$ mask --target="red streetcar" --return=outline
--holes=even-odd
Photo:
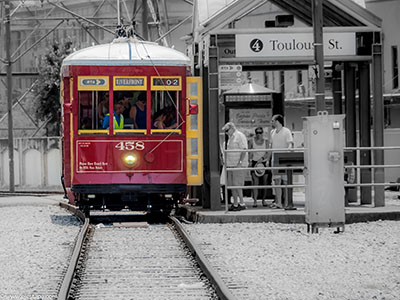
[[[188,185],[202,185],[202,115],[201,82],[199,77],[190,77],[189,58],[175,50],[132,38],[119,38],[108,44],[94,46],[73,53],[64,60],[61,71],[62,81],[61,94],[63,129],[63,141],[64,183],[70,203],[77,205],[89,213],[90,209],[107,208],[113,210],[128,208],[136,210],[161,211],[168,214],[175,202],[186,195]]]

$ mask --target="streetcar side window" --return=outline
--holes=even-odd
[[[151,121],[152,129],[177,129],[179,126],[179,121],[181,118],[179,112],[179,91],[151,91],[152,98],[152,102],[151,111],[152,119]]]
[[[100,91],[79,91],[78,97],[79,107],[79,130],[98,130],[103,129],[102,125],[105,115],[108,114],[108,97],[109,99],[108,92]]]

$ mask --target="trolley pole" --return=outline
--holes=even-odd
[[[315,95],[316,99],[316,112],[325,110],[325,95],[324,90],[325,90],[324,67],[323,40],[323,0],[312,0],[313,29],[314,37],[314,52],[315,64],[314,69],[316,80],[316,91]]]
[[[10,0],[5,0],[5,28],[6,34],[5,47],[7,66],[7,81],[8,117],[8,140],[9,162],[9,191],[13,193],[15,191],[14,174],[14,158],[13,135],[13,129],[12,106],[12,73],[11,50],[11,31],[10,27],[11,23],[10,8]]]

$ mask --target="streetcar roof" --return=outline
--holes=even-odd
[[[190,60],[187,56],[180,52],[171,48],[161,46],[155,43],[129,38],[119,38],[108,44],[97,45],[76,51],[64,59],[63,65],[141,65],[160,66],[164,65],[171,66],[186,66],[190,64]]]

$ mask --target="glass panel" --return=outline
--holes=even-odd
[[[108,92],[100,91],[81,91],[78,93],[79,109],[79,129],[84,130],[91,130],[102,129],[102,124],[105,116],[108,112],[108,99],[109,95]]]
[[[196,159],[191,159],[190,161],[191,169],[191,173],[190,171],[191,176],[198,176],[198,160]]]
[[[198,130],[198,115],[190,115],[190,130]]]
[[[146,129],[146,113],[147,95],[145,91],[118,91],[114,93],[114,111],[116,111],[116,104],[118,103],[121,107],[123,119],[123,129]]]
[[[152,120],[151,125],[153,129],[180,129],[178,125],[182,123],[182,118],[179,112],[179,91],[151,91],[152,104],[151,108]]]
[[[198,95],[198,83],[190,83],[190,94],[189,96],[197,97]]]
[[[191,138],[190,140],[191,146],[191,150],[190,154],[193,155],[198,155],[198,139],[196,138]]]

